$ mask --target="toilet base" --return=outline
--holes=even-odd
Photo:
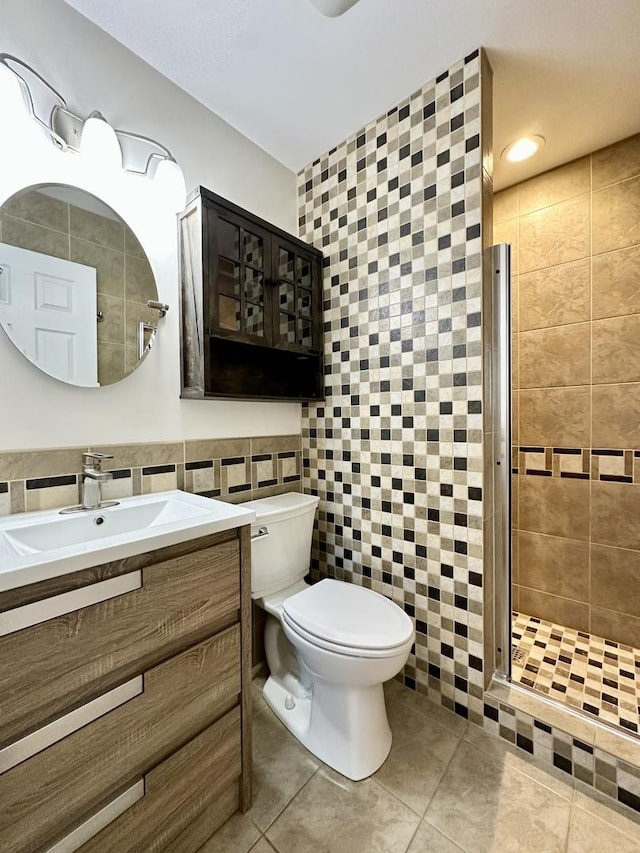
[[[388,723],[382,684],[359,687],[348,687],[330,684],[314,677],[311,688],[299,690],[297,696],[269,676],[263,691],[265,701],[287,728],[309,751],[326,764],[348,778],[358,781],[372,775],[385,761],[391,748],[392,736]]]

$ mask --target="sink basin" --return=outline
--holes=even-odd
[[[113,536],[120,536],[136,531],[145,531],[156,526],[183,521],[202,520],[213,511],[210,500],[205,507],[181,501],[179,495],[163,495],[160,499],[134,503],[123,503],[119,506],[80,514],[72,517],[62,518],[58,513],[49,519],[7,528],[2,531],[8,542],[19,554],[29,554],[87,543]]]
[[[60,515],[58,510],[20,514],[0,519],[0,591],[7,590],[104,563],[251,523],[255,517],[253,511],[218,500],[214,500],[176,490],[168,492],[122,499],[118,506],[93,510],[73,515]]]

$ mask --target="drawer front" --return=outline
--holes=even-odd
[[[240,602],[239,545],[236,539],[200,551],[155,564],[142,570],[142,587],[0,637],[0,748],[24,736],[156,664],[237,621]],[[50,605],[52,612],[60,612],[60,596],[26,606],[40,611]],[[91,595],[99,583],[65,595]],[[101,583],[120,584],[130,576],[124,575]],[[6,615],[14,614],[14,622],[20,623],[20,613],[9,611]],[[14,665],[17,660],[24,662],[19,668]]]
[[[143,693],[29,759],[0,775],[0,849],[5,853],[31,853],[53,844],[147,774],[183,746],[237,705],[240,688],[240,628],[236,625],[145,672]]]
[[[240,712],[237,707],[144,777],[145,795],[80,848],[81,853],[112,853],[115,849],[120,853],[156,853],[171,851],[186,853],[197,852],[219,826],[237,809],[239,804],[238,781],[241,770],[241,743]]]

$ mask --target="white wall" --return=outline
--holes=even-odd
[[[112,125],[155,138],[170,149],[184,170],[188,189],[201,184],[295,234],[296,226],[296,179],[293,173],[60,0],[2,0],[0,19],[0,51],[14,54],[39,70],[63,95],[72,110],[84,116],[94,109],[100,110]],[[69,387],[39,372],[18,353],[0,331],[0,450],[209,437],[285,434],[300,432],[300,404],[179,400],[178,245],[172,221],[160,240],[155,239],[142,221],[131,222],[143,241],[156,275],[160,299],[173,307],[163,324],[156,348],[132,376],[115,385],[95,390]],[[3,201],[13,189],[10,163],[0,163],[0,197]]]

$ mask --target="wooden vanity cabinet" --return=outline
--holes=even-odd
[[[321,399],[323,394],[322,330],[322,254],[317,249],[200,186],[194,194],[180,218],[182,301],[182,397],[201,399],[211,397],[312,400]]]
[[[251,660],[250,534],[246,526],[0,594],[0,629],[11,631],[0,637],[0,849],[5,853],[32,853],[53,848],[64,838],[64,850],[99,851],[197,851],[235,810],[249,808],[251,796],[250,689]],[[74,607],[87,596],[109,595],[105,599],[13,631],[22,619],[40,619],[47,608]]]

